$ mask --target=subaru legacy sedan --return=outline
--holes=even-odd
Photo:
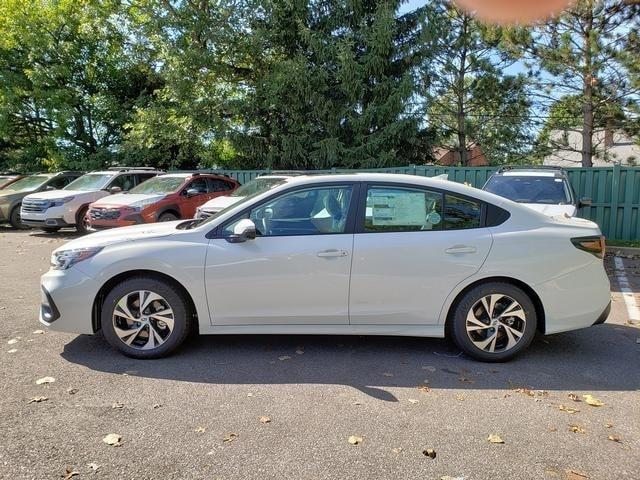
[[[164,357],[180,346],[192,330],[204,334],[317,334],[392,335],[451,338],[467,354],[481,361],[504,361],[525,350],[537,332],[548,334],[583,328],[606,321],[610,306],[609,282],[603,266],[604,242],[597,225],[583,219],[547,216],[494,194],[444,180],[389,174],[351,174],[284,178],[277,187],[248,196],[211,218],[126,227],[97,233],[69,242],[52,253],[50,270],[42,277],[41,322],[54,330],[90,334],[101,332],[111,345],[132,358]]]

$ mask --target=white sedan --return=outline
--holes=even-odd
[[[587,327],[605,321],[610,308],[609,282],[603,266],[604,240],[596,224],[577,218],[549,217],[494,194],[444,180],[389,174],[350,174],[285,178],[274,188],[243,199],[206,221],[192,220],[121,228],[93,234],[67,243],[52,253],[51,268],[42,278],[41,322],[54,330],[91,334],[102,331],[110,345],[135,358],[159,358],[175,350],[193,330],[203,334],[337,334],[451,337],[466,354],[483,361],[505,361],[527,348],[537,331],[548,334]]]

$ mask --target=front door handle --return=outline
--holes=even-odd
[[[339,250],[333,249],[331,250],[327,250],[319,252],[318,252],[317,256],[320,257],[326,258],[331,257],[346,257],[348,254],[348,252],[344,250]]]
[[[476,253],[477,249],[475,247],[466,245],[455,245],[445,250],[445,253],[450,254],[459,254],[472,253]]]

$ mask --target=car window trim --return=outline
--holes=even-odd
[[[487,227],[487,202],[472,196],[441,188],[400,182],[370,181],[368,182],[362,182],[358,203],[358,209],[355,226],[354,234],[374,234],[397,233],[423,233],[430,232],[471,230]],[[444,222],[445,208],[446,204],[445,197],[447,194],[453,196],[480,204],[480,224],[478,227],[466,228],[443,228],[439,230],[421,230],[373,231],[366,231],[364,227],[365,219],[367,191],[372,187],[378,187],[408,189],[420,190],[430,192],[442,194],[442,222]]]
[[[246,207],[222,224],[214,228],[204,236],[209,239],[223,239],[227,238],[222,233],[227,226],[236,221],[248,212],[263,205],[280,196],[287,195],[297,191],[318,188],[345,187],[352,187],[352,194],[344,232],[340,233],[327,233],[305,234],[283,235],[256,238],[284,238],[310,236],[339,235],[346,235],[355,233],[354,230],[357,210],[356,205],[357,201],[360,197],[362,182],[352,181],[344,182],[327,182],[308,184],[293,186],[285,190],[273,193],[261,201],[250,205]]]

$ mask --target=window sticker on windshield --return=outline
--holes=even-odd
[[[431,211],[428,215],[427,213],[426,219],[427,223],[431,225],[436,225],[440,223],[441,221],[441,216],[438,212],[434,211]]]
[[[379,193],[372,193],[371,197],[372,209],[372,221],[373,225],[380,225],[395,226],[399,225],[406,226],[411,225],[420,226],[424,225],[425,221],[426,200],[424,193],[400,192],[381,192]]]

